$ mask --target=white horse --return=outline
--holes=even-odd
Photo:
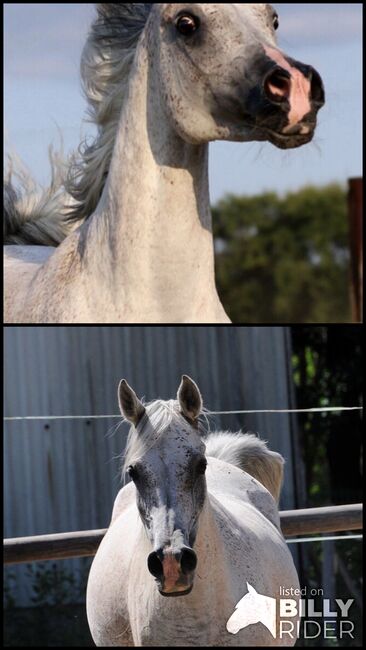
[[[295,148],[312,141],[318,111],[325,102],[321,78],[312,67],[300,63],[283,54],[276,45],[277,14],[269,4],[173,4],[109,3],[97,5],[98,13],[82,56],[82,75],[91,115],[99,130],[95,144],[85,149],[82,160],[71,168],[64,195],[55,188],[37,202],[34,196],[19,199],[11,182],[7,183],[5,208],[6,236],[5,317],[6,323],[229,323],[215,286],[214,252],[208,183],[208,142],[216,140],[243,141],[269,141],[281,149]],[[66,218],[69,214],[79,229],[70,231]]]
[[[199,417],[202,411],[202,400],[198,386],[184,375],[175,401],[156,401],[144,406],[124,380],[120,383],[119,398],[121,412],[132,424],[127,444],[124,467],[132,480],[119,492],[114,505],[111,523],[92,564],[87,589],[87,615],[93,638],[97,646],[232,646],[293,645],[296,639],[280,638],[278,613],[275,622],[275,630],[256,622],[264,618],[259,611],[242,621],[253,624],[240,630],[240,621],[232,622],[231,632],[226,628],[236,606],[247,592],[247,582],[255,589],[261,604],[260,593],[278,601],[281,588],[299,588],[298,579],[291,555],[281,532],[277,504],[282,481],[283,459],[278,453],[269,451],[264,442],[252,435],[219,433],[202,438]]]

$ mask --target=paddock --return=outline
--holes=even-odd
[[[320,435],[324,423],[329,423],[330,437],[334,426],[343,422],[348,432],[346,450],[355,449],[363,409],[358,399],[336,400],[332,391],[328,401],[296,399],[292,367],[295,341],[291,328],[280,327],[206,328],[106,328],[97,326],[90,328],[7,328],[5,339],[5,534],[4,549],[7,634],[23,635],[26,644],[41,618],[50,620],[43,630],[42,642],[48,644],[59,639],[53,631],[59,607],[66,608],[73,622],[61,629],[64,646],[72,645],[78,628],[86,645],[90,645],[85,608],[85,591],[91,563],[105,535],[110,519],[113,501],[121,485],[121,463],[128,432],[118,413],[117,392],[118,381],[125,375],[144,399],[174,397],[181,375],[186,371],[199,382],[206,407],[210,413],[207,424],[210,431],[254,431],[286,459],[284,484],[279,508],[282,531],[303,585],[315,585],[331,598],[350,598],[357,602],[354,608],[357,627],[360,601],[358,571],[362,534],[362,508],[358,491],[332,496],[325,491],[314,499],[307,490],[314,482],[306,473],[316,454],[305,458],[300,452],[304,436]],[[357,455],[353,453],[351,476],[358,472]],[[319,456],[320,471],[327,465]],[[344,360],[349,367],[349,354]]]

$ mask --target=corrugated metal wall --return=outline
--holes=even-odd
[[[285,408],[289,407],[291,389],[288,370],[288,329],[279,327],[94,327],[5,327],[5,416],[111,414],[118,414],[116,391],[120,378],[125,377],[139,395],[149,400],[159,397],[166,399],[175,396],[182,373],[188,374],[196,380],[203,394],[205,406],[212,410],[225,410],[267,408]],[[5,537],[13,537],[107,527],[114,498],[120,486],[118,457],[123,451],[128,428],[125,424],[116,430],[117,420],[6,422],[4,455],[5,471]],[[287,458],[287,476],[281,502],[283,508],[295,507],[292,457],[291,420],[286,414],[265,415],[221,416],[210,426],[235,429],[247,427],[256,431]],[[14,567],[17,580],[16,601],[22,605],[30,603],[24,580],[24,567]],[[80,567],[79,559],[66,562],[69,568]]]

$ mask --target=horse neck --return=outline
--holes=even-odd
[[[231,602],[230,574],[226,563],[227,551],[223,537],[216,518],[210,495],[207,494],[199,520],[198,532],[194,548],[197,554],[198,562],[194,588],[192,592],[192,598],[188,606],[188,611],[193,608],[196,616],[200,619],[205,629],[218,620],[220,614],[227,609]],[[178,613],[181,604],[177,598]]]
[[[103,290],[112,292],[113,304],[123,305],[124,311],[134,317],[142,308],[147,321],[184,322],[187,306],[197,313],[211,301],[216,309],[219,304],[215,287],[212,221],[209,205],[208,174],[208,145],[197,146],[186,143],[174,132],[162,105],[154,72],[149,64],[149,56],[143,39],[139,47],[130,79],[128,93],[119,124],[109,176],[100,204],[88,227],[87,248],[88,272],[98,272],[98,282],[104,281]],[[100,263],[104,269],[101,273]]]

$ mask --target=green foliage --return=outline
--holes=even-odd
[[[298,405],[302,408],[329,406],[362,406],[362,347],[361,343],[362,327],[357,325],[338,327],[292,327],[293,355],[293,365]],[[308,497],[307,507],[321,506],[327,503],[341,504],[361,501],[362,485],[360,460],[362,432],[362,419],[359,411],[341,412],[309,413],[299,415],[298,419],[302,436],[302,440]]]
[[[80,586],[80,581],[73,572],[64,569],[61,563],[41,563],[27,565],[27,573],[31,582],[31,586],[33,593],[31,600],[33,604],[37,606],[70,604],[79,601],[84,591],[84,585]]]
[[[298,415],[299,440],[306,474],[306,507],[354,503],[362,501],[362,468],[361,463],[363,430],[361,413],[356,411],[333,413],[307,413]],[[308,408],[320,406],[361,406],[363,369],[362,348],[362,325],[324,327],[292,327],[293,365],[298,408]],[[355,640],[347,637],[337,642],[338,646],[360,647],[362,622],[361,602],[362,584],[362,544],[357,540],[335,542],[334,559],[335,597],[345,599],[354,598],[351,619],[355,625]],[[322,586],[324,543],[314,542],[305,544],[300,550],[303,565],[302,584],[310,588],[318,588]],[[298,646],[319,647],[319,640],[298,642]],[[335,643],[329,640],[321,644],[329,646]],[[342,563],[343,571],[339,571]]]
[[[14,573],[10,571],[4,571],[4,582],[3,597],[4,609],[9,609],[15,607],[15,599],[13,593],[13,589],[12,584],[14,585],[16,579]]]
[[[341,186],[335,184],[322,188],[308,187],[296,193],[291,193],[281,199],[274,193],[253,197],[228,196],[213,207],[214,231],[216,240],[218,289],[225,307],[234,323],[296,323],[351,322],[351,311],[349,293],[349,239],[346,192]]]
[[[15,573],[5,571],[5,598],[4,645],[16,647],[46,647],[50,646],[71,647],[85,647],[94,645],[91,638],[86,618],[85,597],[87,579],[91,563],[93,558],[82,558],[80,569],[68,569],[63,561],[53,562],[49,561],[26,564],[27,587],[33,607],[29,608],[22,608],[16,607],[16,591],[17,583]]]

